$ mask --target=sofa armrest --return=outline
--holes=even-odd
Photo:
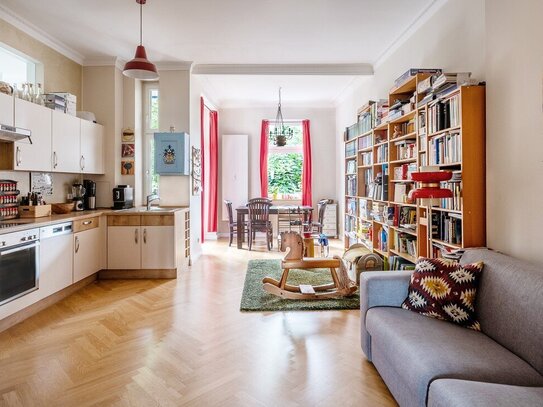
[[[361,321],[361,343],[362,349],[368,360],[371,360],[371,339],[369,334],[366,329],[366,313],[370,308],[383,306],[396,307],[400,307],[402,303],[407,297],[410,280],[413,271],[380,271],[378,272],[362,272],[360,278],[360,299]]]

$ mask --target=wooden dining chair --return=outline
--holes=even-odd
[[[268,250],[271,250],[273,246],[273,231],[272,224],[269,218],[269,212],[272,205],[270,200],[266,198],[253,198],[247,204],[249,216],[248,224],[249,246],[249,250],[251,250],[253,241],[256,236],[256,232],[265,232]]]
[[[233,243],[234,236],[238,231],[238,225],[236,220],[235,222],[233,215],[232,202],[228,200],[224,200],[224,203],[226,206],[228,214],[229,236],[229,247]],[[243,221],[243,226],[242,237],[247,233],[247,237],[249,238],[248,231],[248,225],[247,221]]]
[[[310,227],[312,235],[313,234],[321,234],[323,230],[324,218],[325,213],[327,205],[330,201],[327,199],[323,199],[318,202],[318,217],[316,222],[310,222]]]

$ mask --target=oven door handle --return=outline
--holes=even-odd
[[[40,243],[37,241],[30,244],[25,244],[12,249],[8,249],[0,252],[0,256],[2,256],[10,254],[24,250],[32,248],[39,246]]]

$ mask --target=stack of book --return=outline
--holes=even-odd
[[[389,269],[392,270],[412,270],[416,269],[414,264],[399,256],[390,256],[389,259]]]
[[[357,176],[355,175],[348,175],[346,181],[346,195],[352,196],[356,196],[357,194]]]
[[[388,161],[388,144],[385,144],[378,147],[377,146],[376,153],[376,163],[383,163]]]
[[[394,186],[394,202],[400,203],[404,203],[407,202],[408,195],[412,188],[413,184],[407,183],[395,183]]]
[[[415,68],[410,68],[396,79],[394,83],[395,87],[398,87],[404,83],[412,77],[419,73],[437,74],[441,74],[442,73],[442,69],[437,69]]]
[[[398,181],[401,180],[410,180],[411,178],[411,173],[418,171],[418,168],[416,163],[411,163],[409,164],[405,164],[398,166],[394,168],[394,180]]]
[[[365,135],[367,136],[360,137],[358,140],[358,149],[361,150],[372,146],[372,135]]]
[[[356,141],[351,141],[353,142],[346,143],[345,146],[345,156],[347,157],[351,157],[357,154],[357,146]]]
[[[415,236],[409,234],[403,233],[396,233],[394,236],[394,246],[399,253],[404,253],[416,258],[417,256],[417,240]]]
[[[372,202],[372,206],[371,215],[372,219],[377,221],[380,222],[384,222],[386,217],[386,208],[387,208],[385,204],[378,202]]]
[[[388,100],[386,100],[382,99],[373,104],[371,108],[372,110],[372,115],[374,118],[374,127],[379,125],[387,121],[387,117],[389,112]]]
[[[432,212],[432,238],[437,239],[451,244],[462,245],[462,222],[461,215],[453,213],[441,212]]]
[[[395,142],[397,155],[396,156],[397,160],[411,159],[416,156],[416,139],[407,139]]]
[[[346,203],[346,210],[349,215],[353,216],[357,216],[357,200],[354,198],[349,198]]]
[[[358,123],[358,130],[359,134],[362,134],[371,131],[374,126],[374,122],[371,111],[366,111],[366,112],[359,116]]]
[[[362,219],[366,220],[370,220],[371,218],[371,210],[372,208],[368,200],[364,199],[359,199],[359,217]]]
[[[459,95],[456,95],[444,101],[436,101],[431,104],[428,109],[428,131],[431,133],[437,132],[452,127],[457,127],[460,123],[460,112]]]
[[[441,199],[440,206],[441,208],[446,209],[458,211],[462,211],[462,181],[460,172],[454,172],[452,179],[446,182],[441,183],[441,188],[446,188],[451,190],[453,194],[452,198]]]
[[[368,192],[368,197],[375,200],[379,200],[384,201],[388,200],[388,166],[384,165],[383,168],[383,172],[377,173],[377,174],[374,180],[370,185]]]
[[[368,152],[364,153],[361,153],[360,155],[361,161],[361,165],[367,166],[372,164],[372,152]]]
[[[346,163],[346,173],[350,175],[353,175],[357,173],[357,165],[356,160],[352,159],[354,160],[348,160]]]

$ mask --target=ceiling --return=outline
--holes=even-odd
[[[191,61],[197,64],[333,64],[375,63],[439,0],[166,0],[147,0],[147,4],[143,6],[144,42],[150,61],[159,62]],[[131,59],[139,37],[139,7],[135,0],[1,0],[0,13],[9,22],[31,28],[36,33],[48,39],[48,44],[64,50],[79,62],[91,64],[100,59],[116,57],[126,60]],[[284,86],[284,104],[331,104],[356,78],[351,75],[334,76],[222,75],[202,75],[206,86],[220,103],[264,103],[277,102],[277,86]]]

